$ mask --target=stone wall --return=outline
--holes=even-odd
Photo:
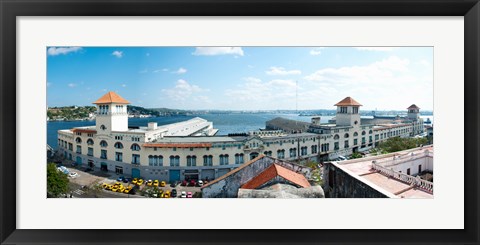
[[[324,179],[323,177],[324,184],[323,188],[325,192],[325,197],[330,198],[388,198],[389,196],[377,190],[371,186],[350,175],[342,170],[336,167],[332,164],[328,162],[324,164]]]

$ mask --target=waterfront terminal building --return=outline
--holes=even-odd
[[[129,127],[127,108],[129,102],[114,92],[109,92],[93,103],[97,108],[95,126],[79,127],[58,131],[58,153],[66,159],[72,161],[76,164],[94,167],[128,176],[162,180],[169,182],[187,179],[215,179],[262,154],[276,158],[299,163],[303,163],[309,160],[320,162],[350,155],[354,152],[362,152],[374,147],[380,142],[392,137],[410,137],[423,133],[423,122],[419,115],[419,109],[416,105],[409,106],[407,117],[396,117],[388,120],[384,118],[364,120],[360,118],[359,110],[360,104],[352,98],[348,97],[336,104],[337,108],[336,118],[325,124],[320,123],[320,117],[312,117],[312,123],[308,123],[303,130],[292,131],[287,128],[282,128],[282,124],[269,126],[275,130],[262,130],[239,134],[216,136],[217,130],[212,123],[198,117],[182,122],[159,126],[154,121],[143,127]]]

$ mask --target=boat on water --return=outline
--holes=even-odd
[[[430,118],[426,118],[428,119],[425,121],[424,120],[424,124],[431,124],[431,122]]]

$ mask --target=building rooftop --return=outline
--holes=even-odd
[[[248,182],[241,186],[241,188],[246,189],[255,189],[261,186],[274,178],[278,176],[294,184],[304,188],[310,187],[308,180],[302,175],[281,166],[277,164],[272,164],[272,165],[252,179]]]
[[[92,103],[95,104],[109,104],[113,103],[118,104],[130,104],[130,102],[126,100],[114,92],[110,91],[94,102]]]
[[[420,181],[418,178],[400,173],[393,173],[393,171],[388,168],[395,164],[399,164],[411,162],[421,157],[433,156],[433,146],[428,146],[426,147],[421,147],[399,152],[391,153],[383,155],[349,160],[340,162],[332,162],[332,164],[341,169],[365,183],[380,191],[389,193],[392,195],[402,198],[433,198],[433,183],[431,183],[432,191],[429,191],[424,185],[425,181],[421,180],[422,184],[421,186],[414,184],[416,180]],[[389,171],[393,174],[388,174]],[[374,166],[375,163],[377,167]]]
[[[411,106],[406,109],[421,109],[419,107],[414,104],[411,105]]]
[[[350,97],[347,97],[345,98],[339,102],[334,105],[335,106],[363,106],[358,102],[354,100],[354,99]]]

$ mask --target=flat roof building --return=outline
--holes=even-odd
[[[338,162],[327,162],[324,166],[324,187],[327,197],[340,198],[361,198],[365,197],[380,198],[384,197],[393,198],[433,198],[433,181],[433,146],[426,146],[388,154]]]

